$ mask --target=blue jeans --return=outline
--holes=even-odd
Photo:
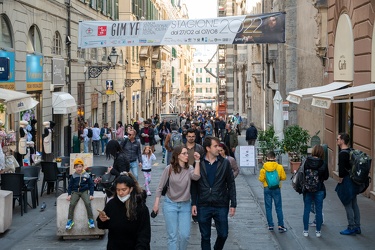
[[[284,226],[283,216],[282,207],[282,203],[281,192],[280,188],[274,189],[270,189],[266,186],[264,189],[264,198],[266,214],[268,225],[269,227],[273,227],[274,225],[272,214],[272,203],[274,200],[276,212],[278,220],[278,226]]]
[[[228,219],[229,207],[197,207],[197,218],[201,235],[201,250],[211,250],[211,241],[210,243],[211,236],[211,225],[212,219],[214,220],[217,232],[217,238],[214,247],[215,250],[223,249],[226,240],[228,236]]]
[[[101,139],[101,145],[102,153],[104,153],[105,146],[108,144],[108,138],[106,139]]]
[[[304,206],[303,222],[305,231],[308,231],[309,225],[309,219],[312,203],[316,204],[315,205],[315,211],[316,227],[316,231],[321,231],[321,226],[323,221],[322,212],[323,207],[324,191],[318,191],[316,192],[308,192],[303,194]]]
[[[360,213],[359,208],[357,202],[357,196],[355,196],[345,207],[348,223],[348,228],[352,230],[353,229],[359,227],[360,227]]]
[[[171,152],[167,151],[167,159],[166,164],[169,165],[170,163],[173,152],[174,151]]]
[[[88,148],[89,144],[89,140],[84,140],[83,144],[84,142],[84,153],[89,153],[89,149]]]
[[[186,250],[188,245],[190,236],[191,216],[191,204],[190,200],[182,202],[174,202],[167,197],[169,196],[165,196],[163,204],[163,212],[166,225],[166,228],[168,236],[168,250]]]
[[[133,174],[138,181],[138,162],[136,161],[132,161],[134,162],[130,162],[130,169]]]

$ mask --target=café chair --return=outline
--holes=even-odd
[[[57,163],[55,162],[41,162],[42,170],[43,174],[43,180],[41,190],[41,197],[43,194],[43,192],[47,190],[47,194],[49,193],[47,189],[48,189],[48,183],[53,183],[54,185],[55,194],[57,197],[57,193],[59,188],[59,182],[62,181],[63,183],[63,192],[66,192],[66,173],[60,173],[57,167]]]
[[[30,192],[32,201],[32,208],[37,208],[35,207],[39,206],[38,193],[38,182],[40,174],[40,167],[36,166],[27,166],[25,167],[20,167],[21,169],[21,173],[25,174],[24,175],[24,177],[37,177],[37,179],[30,180],[26,182],[25,183],[25,190],[28,192]],[[26,195],[27,197],[27,192]]]
[[[23,216],[23,212],[27,213],[27,206],[25,203],[26,200],[25,195],[26,194],[24,190],[24,174],[16,173],[9,173],[5,174],[1,174],[1,189],[4,190],[12,191],[13,193],[13,209],[15,205],[15,200],[18,200],[19,204],[21,207],[21,216]]]
[[[93,180],[98,177],[101,177],[107,172],[108,168],[109,167],[103,166],[91,166],[88,171],[93,179]],[[95,190],[98,191],[102,191],[102,187],[101,189],[100,185],[95,185]]]

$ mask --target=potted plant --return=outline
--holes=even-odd
[[[308,131],[304,129],[298,125],[292,125],[284,128],[284,138],[282,142],[282,147],[283,151],[288,153],[290,157],[291,173],[298,169],[302,160],[302,157],[307,155],[307,150],[308,146],[307,144],[311,138]]]
[[[258,134],[258,139],[257,137],[259,144],[258,151],[262,156],[262,162],[266,162],[266,154],[270,151],[275,151],[276,155],[280,154],[280,150],[279,149],[281,145],[281,144],[277,136],[275,136],[275,131],[272,125],[270,127],[263,131],[259,131]]]
[[[60,166],[61,168],[62,160],[61,158],[60,158],[56,158],[55,160],[57,164],[58,169]]]

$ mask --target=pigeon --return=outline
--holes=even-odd
[[[40,211],[43,212],[46,208],[46,204],[44,201],[40,207]]]

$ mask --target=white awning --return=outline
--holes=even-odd
[[[371,83],[367,84],[343,89],[324,93],[313,95],[312,105],[317,107],[324,108],[328,109],[332,103],[337,103],[356,102],[374,100],[375,98],[369,91],[375,91],[375,83]],[[355,95],[359,95],[360,94],[367,94],[367,97],[357,98],[351,98]]]
[[[77,105],[74,98],[69,93],[61,92],[54,92],[52,96],[52,100],[53,114],[66,114],[73,113],[77,111]]]
[[[1,89],[0,92],[0,102],[3,102],[6,106],[6,112],[9,114],[15,113],[31,109],[35,107],[39,102],[32,98],[31,95],[24,93],[16,91],[5,89]]]
[[[332,82],[332,83],[322,86],[308,88],[297,90],[290,92],[286,100],[293,103],[299,104],[302,98],[303,99],[312,98],[312,95],[331,91],[344,87],[352,83],[350,82]]]

